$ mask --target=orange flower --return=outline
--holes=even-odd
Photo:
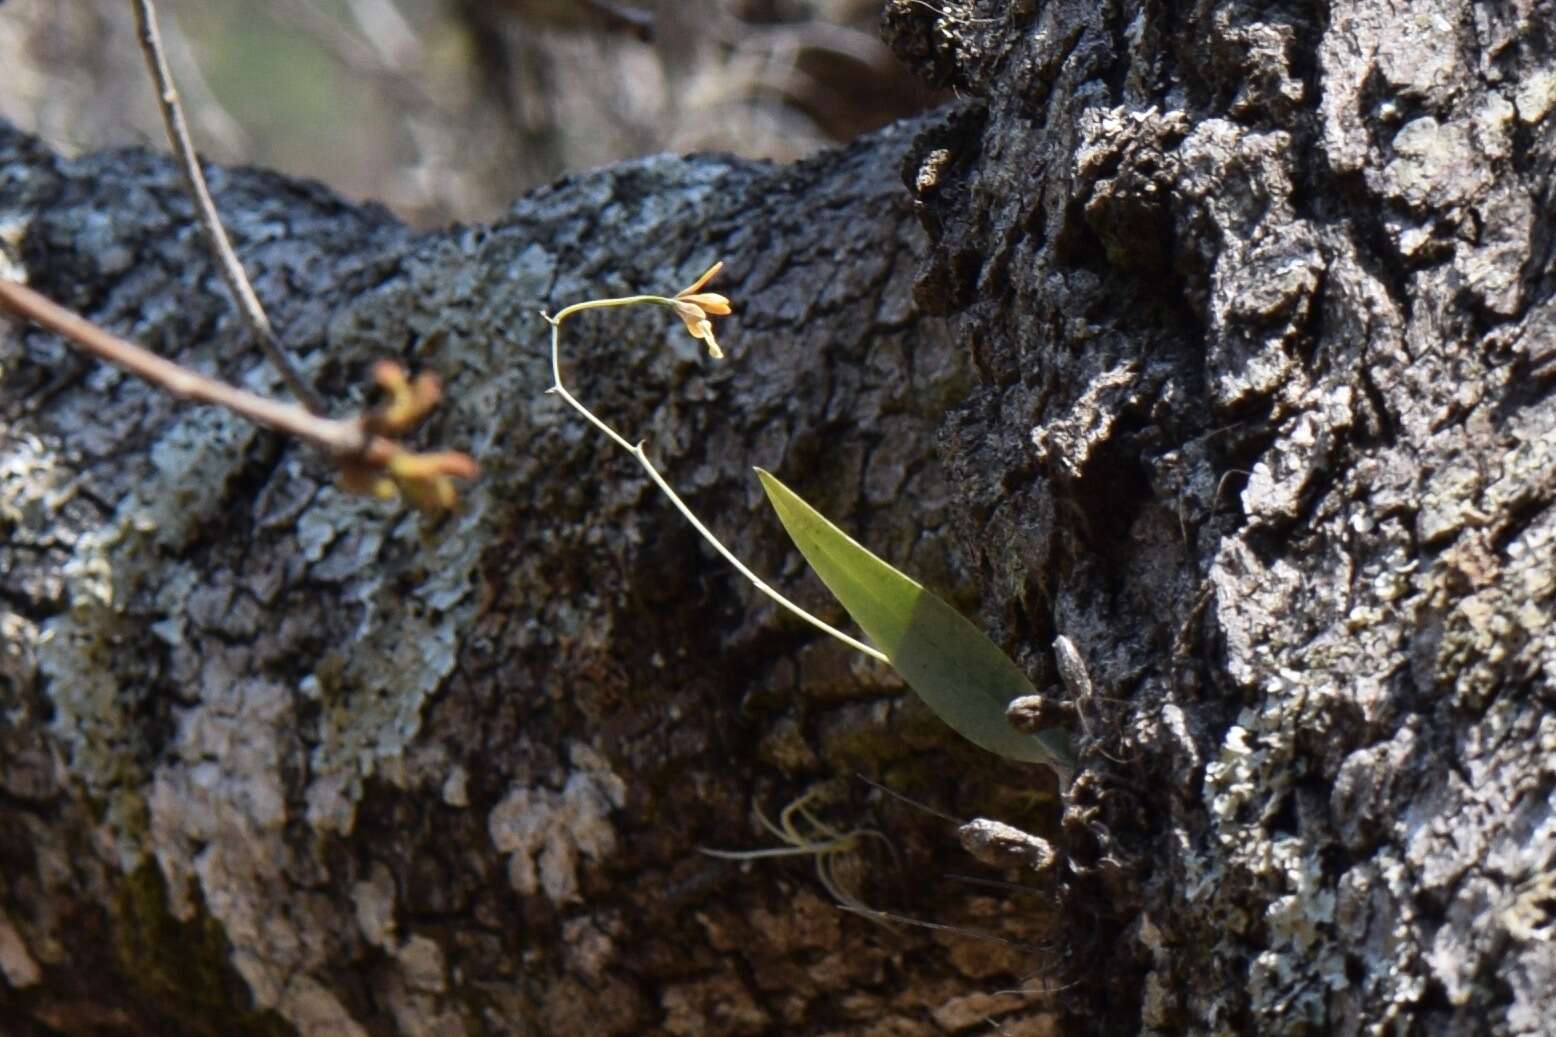
[[[692,336],[705,342],[710,356],[717,359],[723,358],[723,354],[714,337],[710,315],[723,316],[732,313],[730,302],[726,297],[716,293],[704,293],[699,291],[722,269],[723,264],[720,260],[702,274],[694,283],[675,295],[672,302],[676,313],[683,321]]]

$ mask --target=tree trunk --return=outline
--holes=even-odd
[[[0,1013],[19,1034],[826,1034],[1051,1033],[1541,1033],[1556,980],[1551,661],[1556,523],[1556,294],[1550,221],[1556,93],[1551,4],[1357,0],[1321,5],[892,2],[884,26],[896,51],[964,103],[792,168],[708,158],[647,160],[571,179],[523,199],[499,225],[415,237],[382,213],[262,172],[216,171],[217,200],[278,327],[343,409],[378,355],[442,372],[450,393],[428,441],[472,450],[485,469],[463,513],[439,524],[341,493],[310,454],[219,413],[177,405],[29,330],[0,338],[0,690]],[[717,368],[657,314],[591,315],[568,328],[570,386],[649,448],[736,551],[808,602],[829,609],[766,511],[748,466],[769,466],[881,554],[960,600],[1044,688],[1058,685],[1065,637],[1090,675],[1064,667],[1083,763],[1062,804],[1046,771],[994,760],[944,731],[889,674],[796,626],[725,571],[622,456],[551,397],[540,310],[599,295],[679,288],[720,256],[737,306]],[[0,131],[0,224],[11,274],[129,336],[235,380],[275,387],[229,311],[171,165],[135,152],[65,161]],[[1061,859],[1042,875],[980,865],[958,847],[954,824],[856,779],[856,772],[952,818],[991,817],[1049,836]],[[729,861],[697,852],[780,847],[758,820],[806,797],[836,831],[878,830],[843,854]],[[889,923],[836,909],[834,895],[902,916]]]

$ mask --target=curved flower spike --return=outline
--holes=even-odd
[[[715,293],[704,293],[700,291],[722,268],[723,262],[719,261],[702,274],[695,282],[674,296],[672,305],[692,336],[705,342],[710,356],[716,359],[723,358],[723,353],[717,344],[709,317],[727,315],[732,312],[730,302],[725,296]]]

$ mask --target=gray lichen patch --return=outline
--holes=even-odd
[[[321,581],[341,582],[343,600],[357,607],[351,650],[337,649],[323,679],[304,680],[298,688],[241,677],[248,652],[202,640],[204,690],[198,703],[181,711],[173,750],[155,776],[152,809],[153,846],[175,892],[193,879],[234,945],[233,961],[257,999],[305,1033],[320,1027],[356,1033],[358,1025],[337,994],[308,973],[321,965],[344,909],[331,901],[291,892],[292,870],[306,866],[287,846],[288,796],[281,783],[288,762],[306,750],[309,763],[303,816],[318,833],[350,834],[364,783],[376,774],[393,773],[420,729],[422,706],[451,670],[458,628],[465,621],[474,551],[467,523],[480,522],[479,508],[453,521],[442,539],[423,542],[416,523],[397,521],[390,537],[358,536],[359,529],[383,518],[361,514],[361,502],[326,491],[312,505],[314,529],[333,524],[339,533],[315,563]],[[444,1018],[448,1008],[419,1001],[432,979],[425,946],[414,943],[405,969],[415,974],[397,1010],[411,1033],[418,1018]],[[301,743],[296,711],[311,691],[322,700],[310,750]],[[405,594],[395,590],[409,568],[419,582]]]
[[[1330,577],[1315,581],[1282,560],[1268,565],[1239,543],[1227,542],[1212,574],[1218,585],[1216,613],[1228,650],[1227,671],[1257,693],[1261,706],[1245,708],[1222,737],[1219,753],[1204,766],[1204,803],[1217,849],[1190,888],[1190,901],[1217,908],[1231,920],[1212,953],[1229,962],[1251,952],[1253,969],[1246,995],[1257,1017],[1287,1026],[1327,1019],[1335,993],[1348,987],[1346,946],[1334,939],[1339,897],[1324,864],[1329,834],[1326,802],[1314,795],[1308,781],[1315,770],[1338,765],[1336,756],[1314,758],[1304,735],[1352,711],[1382,720],[1390,716],[1390,677],[1408,662],[1408,646],[1382,615],[1400,615],[1400,591],[1385,553],[1356,576],[1337,539],[1326,540],[1322,560]],[[1420,977],[1401,970],[1395,994],[1404,1003],[1420,995]],[[1331,520],[1332,538],[1344,524]],[[1402,579],[1408,593],[1409,570]]]
[[[295,720],[292,694],[284,687],[262,681],[236,679],[231,684],[208,686],[201,704],[182,713],[173,748],[152,779],[149,841],[167,883],[167,910],[180,922],[193,919],[201,903],[231,948],[230,961],[260,1009],[273,1010],[300,1032],[364,1033],[338,998],[306,973],[320,964],[329,931],[341,921],[327,900],[293,894],[287,868],[291,856],[283,839],[288,818],[279,762],[291,750]]]
[[[307,818],[316,829],[349,834],[364,782],[403,757],[421,728],[423,706],[454,668],[460,630],[469,622],[489,498],[478,491],[471,495],[466,508],[433,531],[412,515],[386,516],[382,505],[325,486],[298,519],[303,555],[313,578],[338,587],[341,600],[355,621],[342,645],[334,646],[314,672],[302,680],[298,691],[319,701],[321,713],[310,756]]]
[[[1534,70],[1520,82],[1514,97],[1514,102],[1519,119],[1527,124],[1540,123],[1556,105],[1556,68],[1546,67]]]
[[[1225,863],[1192,890],[1196,899],[1217,900],[1249,881],[1263,887],[1261,916],[1235,915],[1225,942],[1231,945],[1262,931],[1261,949],[1255,957],[1249,993],[1252,1005],[1261,1017],[1316,1021],[1324,1018],[1330,991],[1345,986],[1343,953],[1328,939],[1336,895],[1325,887],[1323,863],[1316,848],[1299,839],[1270,831],[1276,809],[1297,794],[1292,783],[1300,777],[1293,742],[1305,718],[1282,707],[1258,712],[1246,711],[1226,735],[1219,758],[1205,768],[1205,788],[1214,831]]]
[[[572,765],[560,789],[516,786],[492,809],[487,820],[488,832],[498,852],[508,855],[508,877],[513,889],[522,894],[542,893],[559,906],[580,900],[579,868],[606,860],[616,849],[617,837],[610,815],[625,803],[626,786],[597,752],[577,743],[568,751]]]
[[[1295,212],[1292,196],[1295,188],[1279,160],[1294,144],[1286,132],[1255,133],[1228,121],[1212,119],[1198,124],[1176,151],[1182,170],[1175,185],[1183,200],[1177,220],[1179,232],[1191,240],[1209,267],[1207,366],[1212,400],[1219,406],[1230,408],[1279,393],[1289,399],[1299,394],[1308,381],[1293,348],[1310,311],[1325,264],[1314,226]]]
[[[58,569],[67,609],[44,624],[37,651],[38,666],[54,709],[53,733],[69,751],[72,772],[85,789],[106,801],[109,825],[120,840],[119,855],[126,864],[138,858],[140,792],[131,791],[145,776],[148,745],[132,716],[149,694],[155,668],[140,640],[144,635],[136,613],[158,599],[172,611],[165,592],[181,586],[177,568],[167,566],[161,551],[182,547],[205,523],[215,520],[225,501],[229,481],[253,437],[253,428],[223,411],[188,408],[175,420],[139,466],[138,478],[109,521],[71,536],[70,554]],[[34,530],[51,516],[10,493],[10,506]],[[35,503],[50,499],[50,479],[44,478],[25,494]],[[157,628],[163,640],[181,637],[177,623]]]
[[[17,555],[18,548],[41,549],[55,537],[49,532],[57,512],[80,488],[79,475],[66,460],[60,457],[58,444],[47,442],[37,435],[6,430],[0,440],[0,520],[11,531],[0,551],[4,550],[7,572],[23,572],[23,562]],[[54,586],[34,585],[34,591],[51,596],[59,594]]]
[[[465,1031],[461,1014],[439,996],[447,992],[449,985],[448,965],[442,948],[437,941],[425,935],[413,933],[401,938],[396,920],[396,894],[394,878],[382,863],[376,863],[367,878],[355,884],[352,891],[357,926],[367,943],[386,952],[398,966],[385,980],[385,996],[397,1024],[403,1034],[431,1037],[463,1035]]]
[[[1499,499],[1493,487],[1522,487],[1512,494],[1527,502],[1532,485],[1549,486],[1548,473],[1549,407],[1529,407],[1494,428],[1480,402],[1502,391],[1499,371],[1477,375],[1467,396],[1464,381],[1430,378],[1437,347],[1423,358],[1419,384],[1432,386],[1408,417],[1423,433],[1405,445],[1373,451],[1361,471],[1319,482],[1299,464],[1256,465],[1244,493],[1249,516],[1269,520],[1291,509],[1253,506],[1300,490],[1307,480],[1303,552],[1272,559],[1243,540],[1225,540],[1212,574],[1227,670],[1260,705],[1243,709],[1204,769],[1204,802],[1219,849],[1212,869],[1190,887],[1198,904],[1216,904],[1232,921],[1214,949],[1227,962],[1252,954],[1248,1006],[1272,1025],[1347,1020],[1362,1002],[1381,1006],[1384,1019],[1414,1019],[1433,987],[1458,1006],[1492,998],[1483,978],[1515,929],[1529,924],[1517,901],[1479,875],[1494,845],[1504,848],[1495,872],[1518,889],[1536,881],[1549,811],[1543,727],[1509,695],[1524,680],[1539,690],[1556,654],[1546,633],[1555,590],[1548,563],[1553,528],[1548,509]],[[1514,952],[1512,1013],[1526,1012],[1538,999],[1548,955],[1531,943]],[[1446,742],[1425,743],[1408,691],[1412,686],[1458,714]],[[1327,465],[1333,467],[1358,412],[1354,401],[1332,419]],[[1309,451],[1326,436],[1289,424],[1273,451]],[[1345,502],[1356,495],[1390,503],[1395,513],[1382,520]],[[1425,333],[1438,314],[1412,313],[1404,338]],[[1416,906],[1425,895],[1449,905],[1446,920]],[[1328,862],[1339,843],[1352,861],[1337,878]],[[1439,545],[1426,564],[1413,548],[1425,540]],[[1469,456],[1497,457],[1493,467],[1464,463]]]
[[[1468,127],[1453,123],[1443,124],[1431,116],[1424,116],[1405,123],[1389,142],[1394,157],[1383,169],[1382,191],[1413,208],[1437,208],[1463,202],[1488,185],[1491,175],[1479,160],[1479,151],[1472,143]]]
[[[178,420],[158,438],[149,453],[153,473],[138,485],[136,496],[121,513],[136,529],[150,533],[157,546],[175,550],[183,547],[202,526],[216,518],[227,497],[227,487],[258,432],[253,424],[227,411],[210,406],[182,409]]]

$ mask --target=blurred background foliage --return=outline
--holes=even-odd
[[[880,0],[210,0],[160,0],[158,7],[170,55],[201,154],[215,162],[261,165],[319,179],[351,197],[378,199],[417,226],[495,219],[516,196],[565,172],[661,151],[719,150],[750,157],[790,161],[939,101],[902,69],[877,37]],[[0,117],[38,134],[65,154],[128,145],[166,146],[126,3],[11,0],[0,7]]]

